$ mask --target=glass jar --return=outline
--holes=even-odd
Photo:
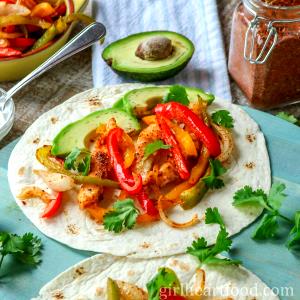
[[[278,6],[270,5],[261,0],[243,0],[236,8],[234,13],[232,27],[229,56],[229,72],[246,96],[251,106],[262,109],[266,109],[283,106],[292,103],[300,102],[300,5],[294,6]],[[282,4],[290,2],[286,0],[281,0]]]

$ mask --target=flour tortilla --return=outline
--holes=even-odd
[[[29,199],[25,205],[16,197],[25,186],[38,186],[52,193],[37,175],[32,174],[33,169],[43,169],[35,157],[35,150],[45,144],[51,144],[53,139],[64,126],[81,118],[94,111],[110,106],[126,92],[144,86],[137,84],[126,84],[94,89],[82,93],[75,96],[44,114],[32,124],[22,137],[14,149],[9,160],[8,175],[11,190],[18,204],[24,213],[41,232],[50,237],[71,247],[79,249],[112,254],[122,256],[130,256],[142,258],[159,257],[183,253],[196,237],[203,236],[207,239],[209,244],[214,242],[219,229],[218,225],[205,225],[203,222],[185,229],[173,229],[161,221],[145,226],[137,226],[133,229],[117,234],[104,230],[102,225],[97,224],[83,211],[79,209],[75,190],[68,192],[63,203],[63,211],[55,217],[49,220],[40,218],[40,214],[44,208],[44,204],[38,199]],[[217,207],[224,218],[228,232],[232,235],[237,233],[256,219],[262,212],[262,208],[236,208],[232,206],[232,199],[235,191],[247,185],[268,191],[271,183],[269,160],[264,137],[258,126],[239,106],[217,100],[209,108],[210,112],[221,108],[229,110],[235,121],[233,132],[235,144],[235,149],[230,168],[224,176],[225,188],[209,192],[201,202],[201,203],[191,210],[184,211],[178,206],[170,215],[171,219],[181,222],[189,220],[196,212],[201,218],[207,207]]]
[[[134,284],[146,291],[146,285],[155,275],[160,267],[169,267],[175,272],[185,290],[192,292],[194,288],[196,270],[199,266],[199,261],[195,258],[186,254],[182,254],[167,258],[154,258],[150,260],[132,258],[120,257],[104,254],[98,254],[75,265],[59,275],[41,289],[38,297],[31,300],[65,299],[88,300],[96,299],[99,300],[106,299],[106,283],[108,277]],[[272,300],[279,299],[258,277],[249,271],[242,267],[232,266],[202,266],[206,274],[206,297],[202,299],[213,299],[207,296],[214,296],[225,297],[230,296],[235,300]],[[55,298],[58,294],[60,297]]]

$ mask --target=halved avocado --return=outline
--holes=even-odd
[[[138,131],[140,127],[138,120],[134,116],[130,115],[125,111],[114,108],[110,108],[108,109],[96,111],[75,122],[69,124],[60,131],[56,136],[53,141],[52,148],[52,154],[56,156],[64,156],[71,152],[73,148],[77,147],[80,149],[86,149],[85,140],[87,136],[91,133],[101,124],[106,124],[112,117],[116,119],[117,125],[122,128],[127,132]]]
[[[174,76],[185,67],[191,58],[194,52],[194,45],[189,39],[182,35],[175,32],[167,31],[151,31],[131,35],[127,37],[114,42],[107,46],[102,53],[102,57],[113,70],[121,75],[129,77],[139,81],[148,82],[162,80]],[[137,49],[146,42],[156,37],[161,38],[165,38],[171,41],[172,50],[167,57],[154,60],[142,58],[136,53],[138,53]]]
[[[124,109],[125,111],[138,117],[149,114],[156,104],[161,103],[163,98],[169,91],[169,86],[155,86],[151,87],[147,87],[132,90],[127,93],[112,106],[115,108]],[[196,88],[189,87],[185,87],[187,93],[189,98],[190,102],[198,102],[198,95],[204,100],[210,102],[214,101],[214,95],[207,93],[200,89]]]

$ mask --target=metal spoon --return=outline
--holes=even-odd
[[[42,64],[37,68],[25,77],[15,85],[8,91],[3,93],[0,97],[0,113],[3,112],[6,104],[10,99],[13,95],[30,82],[57,64],[77,53],[87,48],[96,42],[100,40],[105,36],[106,32],[105,26],[101,23],[95,22],[86,27],[58,51]]]

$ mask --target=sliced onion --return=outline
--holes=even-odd
[[[1,38],[1,35],[0,37],[0,48],[10,47],[9,46],[9,41],[5,38]]]
[[[192,226],[200,221],[197,214],[195,214],[191,220],[187,222],[183,223],[178,223],[174,221],[171,220],[166,214],[163,208],[163,203],[162,205],[163,197],[160,197],[158,200],[158,208],[159,214],[161,218],[165,223],[174,228],[186,228]]]
[[[213,123],[211,124],[217,133],[221,143],[221,153],[217,158],[220,162],[224,162],[228,160],[232,153],[234,147],[233,138],[231,132],[225,128],[216,124]]]
[[[34,170],[35,174],[41,177],[41,178],[49,188],[57,192],[62,192],[67,191],[73,188],[74,188],[75,184],[74,180],[70,177],[66,175],[57,173],[55,173],[43,170]]]
[[[0,15],[3,16],[10,16],[15,15],[26,16],[30,15],[31,11],[26,7],[22,5],[18,4],[13,4],[2,2],[0,2]]]
[[[194,292],[186,296],[187,300],[201,300],[203,295],[205,291],[205,287],[206,275],[204,270],[199,268],[196,271],[196,275],[194,287]],[[224,300],[226,300],[225,298]]]
[[[23,188],[21,192],[17,197],[21,200],[25,200],[33,198],[40,198],[44,203],[48,204],[53,198],[52,196],[43,190],[37,187],[31,186],[32,187],[27,187]]]

